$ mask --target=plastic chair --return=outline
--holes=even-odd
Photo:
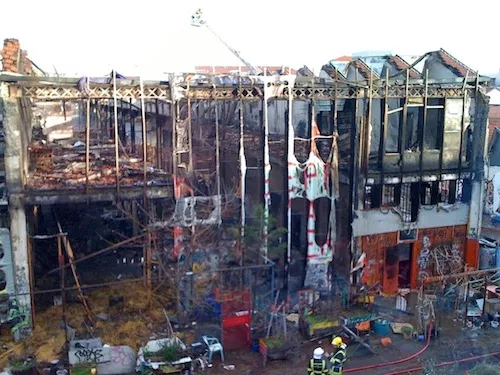
[[[211,363],[212,362],[213,354],[219,352],[221,357],[222,362],[224,362],[224,358],[223,347],[222,345],[217,338],[210,336],[202,336],[202,338],[205,343],[208,347],[209,355],[209,363]]]

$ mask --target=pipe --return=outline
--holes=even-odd
[[[420,350],[412,355],[402,359],[394,361],[365,366],[354,368],[346,369],[342,372],[345,373],[356,372],[383,367],[400,364],[408,361],[413,359],[421,354],[426,351],[430,344],[432,328],[432,324],[430,324],[428,333],[428,337],[426,345]]]
[[[443,367],[459,363],[471,361],[479,359],[493,356],[500,355],[500,352],[496,352],[492,353],[476,356],[466,358],[454,361],[451,361],[445,362],[435,365],[436,368]],[[386,375],[390,375],[407,374],[416,371],[420,371],[424,367],[420,366],[414,368],[402,370],[395,371],[388,374]]]

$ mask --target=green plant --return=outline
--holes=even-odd
[[[265,209],[263,205],[257,205],[254,210],[252,218],[248,218],[244,229],[243,244],[245,251],[246,257],[249,258],[256,254],[259,254],[265,243],[264,230],[266,221],[265,214]],[[267,221],[268,234],[267,235],[267,254],[268,258],[276,258],[281,256],[285,251],[287,247],[286,241],[282,241],[283,237],[287,232],[287,229],[279,225],[277,219],[273,215],[269,214]],[[239,238],[241,229],[239,226],[228,229],[229,231],[234,237]]]
[[[174,362],[180,359],[184,356],[184,352],[180,345],[176,344],[164,343],[158,351],[154,352],[145,352],[145,357],[150,359],[155,358],[159,359],[164,362]]]
[[[91,370],[96,366],[95,364],[87,363],[83,364],[78,364],[72,367],[71,370],[71,375],[87,375],[91,374]]]
[[[13,356],[9,358],[8,362],[8,366],[11,370],[16,371],[21,371],[26,370],[35,366],[35,363],[34,358],[30,357],[24,357]]]
[[[268,348],[278,348],[282,346],[285,342],[286,341],[282,338],[276,337],[273,337],[265,339],[265,342]]]

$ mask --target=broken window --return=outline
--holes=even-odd
[[[388,99],[388,124],[385,124],[384,130],[386,139],[385,140],[385,153],[399,153],[400,126],[401,122],[402,124],[403,112],[402,101],[398,99]]]
[[[332,117],[333,113],[329,111],[322,111],[317,114],[317,122],[320,132],[321,135],[331,135],[333,132],[333,124]]]
[[[391,207],[398,206],[400,202],[401,194],[401,185],[384,185],[382,191],[382,206],[387,207]]]
[[[365,209],[370,209],[384,207],[394,207],[400,205],[401,195],[401,185],[366,185],[365,188],[365,201],[364,203]]]
[[[419,133],[419,129],[422,125],[423,121],[423,107],[418,104],[410,104],[407,110],[407,119],[406,124],[404,145],[404,149],[407,150],[415,151],[419,149],[419,141],[418,137]]]
[[[439,195],[438,199],[440,203],[451,203],[450,200],[451,196],[450,193],[450,181],[440,181],[439,184]]]
[[[366,185],[365,187],[364,202],[364,208],[367,209],[379,208],[381,206],[382,192],[381,185]]]
[[[433,98],[428,100],[427,111],[427,118],[424,131],[424,150],[439,150],[441,146],[443,138],[444,120],[444,100],[437,98]]]
[[[438,203],[439,199],[439,181],[433,181],[431,182],[422,182],[420,185],[420,201],[421,205],[434,205]]]
[[[457,192],[456,194],[457,198],[455,199],[460,200],[464,203],[466,203],[470,202],[471,198],[472,190],[472,181],[469,179],[463,179],[457,181]]]
[[[418,217],[419,203],[419,183],[405,183],[401,185],[401,201],[400,206],[402,218],[403,222],[416,222]]]

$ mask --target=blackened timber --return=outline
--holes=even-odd
[[[156,141],[156,164],[157,168],[161,168],[161,155],[162,151],[161,142],[161,129],[159,111],[159,104],[158,100],[155,100],[155,109]]]
[[[352,169],[350,185],[352,187],[351,202],[350,207],[354,207],[352,208],[357,211],[359,204],[358,200],[359,196],[359,160],[359,147],[360,149],[359,138],[360,131],[358,124],[358,102],[356,99],[354,102],[354,110],[351,131],[354,136],[351,136],[352,163]]]
[[[403,180],[404,166],[405,153],[406,147],[406,137],[407,123],[408,111],[409,77],[409,69],[407,69],[406,79],[405,84],[406,87],[404,101],[403,105],[402,120],[400,127],[399,137],[400,137],[399,141],[400,163],[399,165],[400,169],[400,175],[401,181]]]
[[[458,179],[462,178],[461,177],[462,164],[463,148],[464,129],[465,125],[465,121],[467,106],[467,92],[465,89],[465,84],[464,86],[464,96],[462,106],[462,116],[461,120],[460,137],[459,147],[458,166]],[[469,72],[467,71],[466,79],[467,79]]]
[[[117,200],[116,189],[111,187],[92,187],[87,193],[85,188],[75,189],[35,190],[24,191],[23,198],[26,204],[31,204],[35,205],[73,203],[96,202],[111,202]],[[146,188],[146,196],[150,199],[155,199],[168,198],[172,197],[172,186],[151,186]],[[120,197],[124,199],[140,199],[143,195],[143,188],[139,186],[128,187],[126,186],[121,186]]]
[[[135,122],[135,116],[132,110],[132,99],[129,99],[129,103],[130,123],[131,141],[131,145],[132,153],[135,153],[136,151],[136,141]]]
[[[373,74],[370,74],[370,84],[368,92],[368,99],[367,118],[365,122],[364,133],[363,137],[364,137],[363,151],[364,155],[363,160],[363,175],[366,180],[368,173],[368,169],[370,154],[371,145],[370,144],[370,133],[372,125],[372,106],[373,102],[372,98],[373,92]]]
[[[428,94],[428,68],[425,72],[424,89],[424,95],[423,102],[424,100],[423,115],[423,120],[421,128],[419,134],[419,145],[420,149],[419,162],[419,169],[420,179],[422,182],[423,172],[423,168],[424,146],[424,138],[425,130],[427,122],[427,116]]]
[[[86,151],[85,155],[86,173],[86,189],[88,193],[89,180],[90,166],[90,125],[91,103],[91,99],[87,99],[86,102],[86,123],[85,130],[86,136],[85,147]],[[87,79],[87,88],[88,86],[88,77]]]
[[[385,147],[385,143],[387,135],[389,111],[388,94],[388,88],[389,72],[390,71],[386,70],[385,87],[385,95],[383,103],[384,103],[383,110],[383,120],[381,125],[380,134],[379,151],[378,156],[379,160],[378,163],[380,170],[380,178],[381,184],[383,184],[384,178],[384,167]]]
[[[437,130],[441,132],[441,136],[439,140],[439,167],[438,165],[439,173],[438,171],[440,181],[442,178],[443,170],[442,172],[443,166],[443,157],[444,149],[443,151],[444,145],[445,130],[446,114],[446,98],[443,103],[443,108],[444,106],[443,113],[443,118],[442,125],[440,129]]]

